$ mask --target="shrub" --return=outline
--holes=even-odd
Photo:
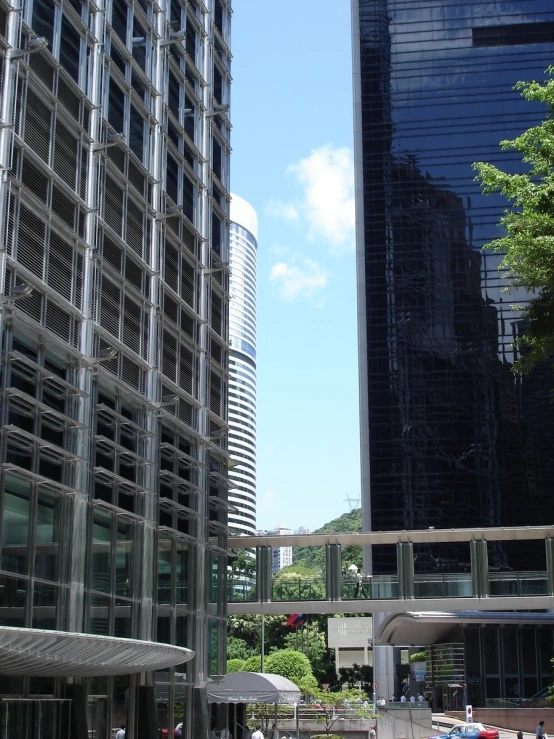
[[[428,652],[426,651],[422,651],[414,653],[410,656],[410,662],[413,663],[422,662],[426,662],[428,657]]]

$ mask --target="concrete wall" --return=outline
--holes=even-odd
[[[475,708],[473,712],[474,720],[489,725],[516,731],[521,730],[534,733],[539,721],[545,720],[545,733],[554,735],[554,708],[523,708],[519,709],[515,708]],[[461,721],[465,721],[465,712],[457,712],[446,712],[445,715],[457,718]]]
[[[432,727],[432,716],[431,709],[427,707],[423,708],[400,707],[398,708],[383,708],[379,709],[379,716],[375,723],[377,727],[377,739],[427,739],[438,732],[434,731]]]
[[[376,720],[362,719],[336,719],[328,733],[341,735],[347,739],[369,739],[369,733],[372,725],[376,724]],[[299,734],[298,739],[307,739],[315,734],[326,734],[325,722],[316,721],[312,719],[308,720],[299,720]],[[279,731],[281,736],[286,732],[290,733],[293,737],[296,736],[296,726],[294,721],[280,719],[278,723]]]

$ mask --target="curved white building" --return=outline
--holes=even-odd
[[[256,530],[256,300],[258,219],[255,211],[249,203],[233,194],[230,211],[231,221],[229,251],[231,278],[230,276],[229,340],[230,346],[229,369],[228,419],[229,426],[228,448],[232,461],[229,477],[233,488],[229,493],[229,502],[233,507],[229,512],[229,526],[232,534],[254,535]]]

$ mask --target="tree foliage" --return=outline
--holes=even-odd
[[[522,160],[529,168],[524,174],[509,174],[488,163],[478,162],[473,165],[485,193],[502,193],[511,204],[499,222],[506,234],[486,245],[485,249],[504,254],[500,266],[512,281],[512,288],[525,288],[532,296],[522,311],[522,334],[516,340],[515,344],[520,353],[514,367],[515,371],[528,371],[540,362],[554,355],[554,99],[554,67],[549,67],[545,82],[520,82],[516,86],[526,100],[540,103],[547,106],[548,112],[542,123],[529,129],[514,139],[501,141],[502,150],[516,149],[522,156]]]
[[[360,684],[362,691],[367,695],[372,694],[373,668],[368,665],[359,665],[354,663],[351,668],[339,668],[339,680],[343,685],[347,684],[351,690],[358,684]]]
[[[246,641],[240,638],[228,636],[227,641],[227,656],[228,660],[236,659],[245,660],[252,656],[256,652],[252,647],[248,645]]]
[[[250,672],[261,672],[261,655],[255,655],[244,661],[243,666],[241,671]]]
[[[338,533],[356,533],[361,531],[362,527],[361,509],[355,509],[329,522],[313,533],[319,534]],[[319,574],[325,572],[325,547],[294,547],[293,552],[293,566],[300,565],[307,567]],[[362,567],[362,547],[353,545],[343,546],[342,559],[344,563],[353,564]]]
[[[227,662],[227,668],[226,670],[227,674],[244,671],[243,668],[246,660],[240,659],[229,659]]]
[[[311,664],[306,655],[298,651],[291,649],[283,649],[274,652],[268,656],[265,662],[265,671],[269,673],[281,675],[296,683],[306,677],[312,676],[312,669]]]

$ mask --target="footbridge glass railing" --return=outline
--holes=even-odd
[[[436,599],[554,597],[554,526],[547,525],[539,527],[523,527],[375,532],[356,534],[263,536],[239,537],[228,542],[234,553],[230,558],[228,585],[228,603],[250,602],[353,601],[357,599],[383,600],[431,600]],[[310,548],[312,560],[319,562],[312,577],[292,570],[272,573],[272,547],[291,547],[294,555],[295,547]],[[385,563],[390,574],[366,575],[361,568],[362,547],[368,547],[364,554],[372,553],[381,564]],[[518,563],[536,561],[534,569],[519,570]],[[237,552],[248,550],[240,558]]]
[[[474,583],[470,573],[431,573],[422,575],[415,575],[413,582],[413,597],[417,599],[478,597],[479,593],[474,593]],[[489,573],[489,597],[540,595],[548,595],[548,577],[546,572],[510,572],[508,573]],[[332,598],[338,600],[370,599],[377,600],[400,599],[398,576],[383,576],[367,577],[360,583],[348,578],[341,579],[340,598]],[[329,600],[325,578],[292,578],[285,582],[276,582],[271,584],[269,600],[274,602],[315,601]],[[233,603],[259,601],[258,590],[255,579],[236,578],[230,577],[228,581],[228,602]]]

